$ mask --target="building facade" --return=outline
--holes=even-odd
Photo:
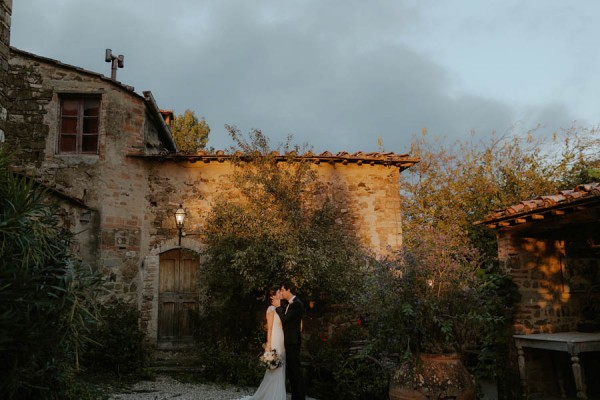
[[[84,261],[101,271],[106,277],[107,297],[119,297],[137,303],[142,315],[142,325],[150,342],[169,346],[191,336],[187,328],[190,313],[198,310],[197,281],[202,279],[202,234],[206,218],[217,198],[239,196],[231,183],[232,156],[221,151],[188,155],[178,154],[165,119],[170,113],[161,112],[150,92],[136,93],[133,88],[99,74],[12,48],[8,78],[8,110],[6,143],[15,153],[14,172],[32,177],[47,187],[62,206],[64,223],[75,233],[74,252]],[[399,173],[419,161],[406,154],[378,153],[326,153],[317,155],[309,153],[296,156],[309,162],[346,216],[345,228],[355,232],[361,243],[372,252],[382,254],[398,249],[401,244]],[[180,246],[174,214],[181,204],[186,211],[185,235]],[[282,162],[288,157],[280,155]]]

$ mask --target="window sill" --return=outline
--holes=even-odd
[[[100,159],[98,154],[73,153],[56,153],[54,157],[62,160],[68,164],[78,164],[82,163],[87,164],[95,164]]]

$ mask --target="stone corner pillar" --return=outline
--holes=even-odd
[[[12,9],[12,0],[0,0],[0,146],[6,139],[7,111],[8,107],[6,94],[8,82],[8,67],[10,43],[10,32]]]

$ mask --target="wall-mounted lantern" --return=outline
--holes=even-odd
[[[184,210],[182,205],[180,203],[179,208],[175,213],[176,225],[178,229],[178,234],[179,244],[177,245],[181,246],[181,239],[183,235],[183,231],[182,231],[186,215],[186,211]]]

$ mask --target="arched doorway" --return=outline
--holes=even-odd
[[[193,334],[198,314],[198,284],[199,256],[190,250],[180,249],[174,249],[160,254],[159,264],[159,290],[158,297],[159,301],[158,314],[158,345],[162,348],[170,348],[185,347],[193,342]]]

